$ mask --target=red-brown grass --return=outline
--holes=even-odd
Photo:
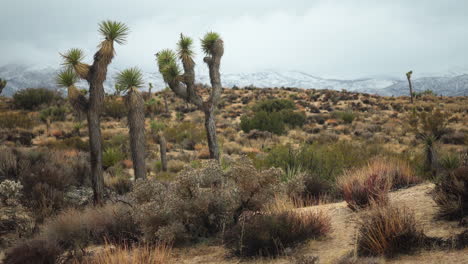
[[[406,253],[420,246],[424,241],[425,236],[417,224],[415,218],[414,213],[403,207],[373,205],[370,210],[363,215],[359,221],[359,225],[357,243],[357,251],[359,256],[381,256],[392,257],[400,253]]]

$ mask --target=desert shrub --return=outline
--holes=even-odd
[[[343,122],[347,124],[351,124],[354,120],[356,118],[356,114],[352,111],[348,110],[349,111],[345,111],[333,112],[333,117],[336,118],[343,120]]]
[[[441,167],[445,170],[449,172],[460,167],[461,165],[460,156],[455,153],[446,153],[446,154],[441,156],[439,163]]]
[[[280,113],[276,112],[268,113],[264,111],[254,113],[253,117],[249,117],[246,115],[242,116],[240,126],[242,130],[246,133],[250,132],[251,130],[256,129],[262,131],[266,131],[277,134],[283,134],[285,130],[284,122]]]
[[[433,193],[433,198],[437,205],[438,206],[439,216],[444,218],[451,219],[460,219],[468,215],[468,167],[462,167],[455,170],[445,177],[440,180],[436,185],[435,189]]]
[[[186,164],[186,163],[180,160],[169,160],[168,163],[168,171],[172,172],[177,173],[181,171],[182,171]]]
[[[66,117],[66,108],[61,106],[53,106],[42,110],[40,113],[39,117],[44,123],[46,120],[55,121],[64,121]]]
[[[128,110],[124,102],[121,97],[106,97],[104,104],[103,111],[103,115],[107,117],[115,118],[116,119],[120,119],[126,116],[128,112]]]
[[[358,231],[357,246],[358,255],[365,256],[382,256],[391,257],[401,253],[407,253],[420,246],[424,238],[424,234],[417,224],[415,218],[414,213],[405,208],[400,208],[393,206],[374,206],[371,210],[365,213],[360,219]]]
[[[377,155],[382,154],[383,150],[379,145],[374,145],[364,144],[357,142],[340,141],[328,144],[315,143],[311,144],[305,144],[298,148],[294,148],[289,145],[278,145],[272,148],[268,153],[261,161],[256,161],[263,167],[277,167],[281,168],[286,172],[290,170],[295,170],[299,169],[309,174],[319,180],[334,184],[335,179],[338,175],[342,174],[344,170],[362,166],[366,164],[369,160]]]
[[[2,146],[1,148],[0,146],[0,179],[2,178],[13,177],[18,174],[17,170],[18,168],[17,159],[16,155],[12,149],[7,147]]]
[[[131,175],[127,173],[127,172],[123,170],[122,166],[118,165],[115,165],[115,166],[108,168],[104,177],[104,182],[105,186],[116,192],[117,194],[122,195],[131,191],[133,183],[131,179]]]
[[[253,108],[254,111],[257,112],[263,111],[268,112],[278,112],[282,110],[289,109],[295,109],[296,107],[293,101],[285,99],[271,99],[269,100],[264,100],[256,104]]]
[[[74,137],[66,138],[62,140],[59,140],[48,143],[47,146],[48,147],[52,149],[65,150],[74,150],[85,151],[89,151],[89,142],[82,139],[81,137],[76,136]]]
[[[22,194],[21,192],[23,188],[23,187],[20,182],[17,182],[9,180],[5,180],[0,183],[0,201],[1,203],[6,205],[13,206],[19,203],[19,200]]]
[[[108,168],[113,166],[117,164],[119,162],[125,159],[125,154],[117,147],[108,147],[103,153],[103,158],[102,156],[103,162],[102,160],[103,166],[104,168]]]
[[[145,102],[145,114],[146,116],[150,116],[152,114],[159,114],[164,112],[165,111],[163,103],[162,104],[161,100],[155,98],[151,98],[151,99]]]
[[[110,248],[106,248],[103,253],[98,254],[94,256],[89,259],[80,263],[91,264],[111,264],[134,263],[157,264],[161,264],[172,263],[171,256],[171,248],[165,245],[161,245],[151,246],[147,245],[133,248],[124,247]]]
[[[51,90],[44,88],[30,88],[22,90],[16,92],[13,96],[13,103],[16,108],[24,109],[29,110],[33,110],[37,108],[42,105],[51,105],[55,101],[59,99],[59,97],[57,93]]]
[[[273,198],[278,189],[279,171],[273,170],[257,171],[248,159],[244,158],[235,162],[225,172],[218,163],[213,161],[202,161],[200,168],[188,168],[179,173],[171,183],[164,183],[153,180],[137,181],[131,194],[133,203],[136,207],[137,218],[148,241],[162,241],[168,243],[178,244],[196,240],[201,237],[211,236],[236,223],[243,212],[249,210],[257,211]]]
[[[116,204],[108,204],[101,207],[88,207],[83,210],[73,209],[65,210],[55,217],[48,220],[41,229],[39,236],[49,242],[57,244],[61,249],[69,251],[80,250],[92,243],[102,244],[105,242],[117,243],[122,245],[126,243],[137,241],[141,233],[140,232],[134,218],[130,207],[126,205]]]
[[[23,264],[28,263],[49,264],[53,264],[58,263],[62,251],[57,245],[48,241],[39,239],[33,239],[18,244],[12,248],[7,251],[3,260],[3,264]]]
[[[306,120],[305,113],[293,111],[296,109],[293,101],[282,99],[271,99],[269,100],[265,100],[258,103],[253,107],[253,116],[246,115],[242,116],[240,127],[245,133],[249,133],[251,130],[256,129],[262,131],[266,131],[277,134],[283,134],[285,131],[285,125],[289,125],[291,127],[302,127]]]
[[[238,224],[226,233],[226,239],[228,247],[236,254],[242,256],[255,256],[259,255],[266,256],[277,256],[281,254],[285,248],[293,246],[304,241],[322,236],[326,234],[330,231],[331,226],[329,217],[321,212],[307,211],[301,212],[284,212],[277,214],[258,214],[251,216],[246,216],[240,220]]]
[[[357,169],[346,171],[344,175],[338,179],[337,183],[338,187],[347,203],[350,208],[354,210],[367,206],[372,202],[381,203],[386,202],[388,189],[396,189],[418,183],[421,181],[414,173],[407,163],[393,158],[380,158],[372,159],[367,166]]]
[[[34,126],[35,122],[34,121],[27,113],[6,112],[4,113],[0,113],[0,128],[9,129],[19,128],[30,129]]]
[[[164,130],[164,135],[168,141],[176,143],[181,144],[184,149],[193,150],[196,144],[203,142],[206,138],[206,134],[205,129],[198,125],[192,122],[183,122],[171,127],[166,127]]]

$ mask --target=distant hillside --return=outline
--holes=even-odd
[[[232,87],[234,86],[243,87],[251,85],[262,88],[267,87],[293,87],[309,89],[321,89],[344,90],[390,96],[392,95],[396,96],[408,94],[407,81],[403,79],[389,78],[366,78],[351,80],[328,79],[314,76],[300,71],[260,71],[262,72],[244,73],[227,73],[222,75],[222,82],[225,87]],[[17,90],[33,87],[44,87],[52,89],[58,89],[54,79],[58,69],[50,66],[42,67],[15,64],[13,65],[5,65],[0,67],[0,78],[6,79],[8,83],[2,95],[7,96],[12,96]],[[437,94],[451,96],[459,96],[468,95],[468,74],[464,73],[459,73],[448,76],[442,74],[438,77],[424,77],[414,79],[414,83],[415,91],[433,90]],[[152,73],[148,72],[144,72],[145,83],[152,82],[157,90],[166,87],[160,75],[156,71]],[[105,88],[107,92],[112,92],[115,83],[113,78],[119,70],[110,66],[108,74],[108,79],[105,84]],[[205,83],[209,83],[209,78],[206,72],[202,71],[198,76],[197,81]],[[83,82],[77,85],[85,88],[88,86]]]

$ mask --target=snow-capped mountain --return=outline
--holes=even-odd
[[[258,87],[295,87],[309,89],[329,89],[340,90],[344,89],[349,91],[362,92],[383,95],[404,95],[408,94],[408,87],[407,80],[387,77],[382,77],[366,78],[351,80],[343,80],[322,78],[298,71],[277,71],[272,70],[248,73],[222,73],[222,82],[224,87],[243,87],[252,85]],[[6,96],[10,96],[19,90],[32,87],[44,87],[52,89],[59,89],[55,82],[55,77],[59,69],[51,66],[31,66],[25,65],[5,65],[0,67],[0,78],[5,79],[9,82],[1,95]],[[436,75],[432,74],[428,77],[415,78],[412,83],[416,91],[432,90],[437,94],[453,96],[457,96],[468,95],[468,72],[458,70],[442,74]],[[156,90],[162,89],[165,85],[161,75],[156,72],[143,72],[144,79],[145,83],[152,82]],[[108,77],[105,83],[105,91],[112,93],[115,82],[114,77],[120,70],[110,66],[108,73]],[[198,70],[197,82],[209,83],[209,77],[206,70]],[[87,84],[83,81],[77,84],[82,88],[87,88]]]

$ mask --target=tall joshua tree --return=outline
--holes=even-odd
[[[92,65],[83,63],[84,56],[82,50],[78,49],[71,49],[61,56],[64,58],[64,65],[74,70],[78,77],[87,81],[89,85],[89,99],[86,106],[88,124],[91,160],[92,186],[93,184],[94,200],[94,204],[102,204],[103,198],[104,187],[102,165],[102,141],[100,125],[100,119],[104,97],[104,89],[103,84],[106,79],[108,66],[112,61],[115,54],[114,43],[120,44],[124,44],[129,31],[127,26],[122,23],[108,20],[99,23],[99,32],[104,38],[98,47],[100,48],[94,55],[94,60]]]
[[[179,97],[197,106],[199,110],[203,111],[205,115],[205,126],[210,154],[210,158],[219,160],[220,156],[216,135],[215,114],[215,110],[220,100],[222,87],[221,82],[219,69],[222,55],[223,57],[224,47],[223,41],[217,33],[208,32],[201,41],[202,47],[205,54],[204,61],[208,65],[211,84],[211,88],[209,98],[204,101],[201,94],[197,91],[195,83],[195,74],[194,69],[195,63],[193,59],[194,53],[192,47],[193,43],[192,39],[181,34],[179,42],[177,44],[177,54],[171,50],[167,49],[156,54],[159,69],[165,81],[173,92]],[[182,63],[183,69],[183,74],[177,63],[177,56]]]
[[[117,83],[127,91],[125,98],[125,102],[128,109],[128,124],[130,131],[130,144],[135,175],[135,179],[142,179],[146,178],[146,171],[145,158],[146,152],[145,129],[144,100],[138,89],[142,87],[143,83],[141,71],[136,68],[130,68],[119,73],[117,77]]]
[[[0,93],[1,95],[2,91],[6,85],[7,83],[7,81],[0,78]]]
[[[406,76],[408,81],[410,93],[410,102],[413,103],[413,95],[414,97],[412,86],[411,77],[413,72],[411,71],[410,71],[406,73]]]

